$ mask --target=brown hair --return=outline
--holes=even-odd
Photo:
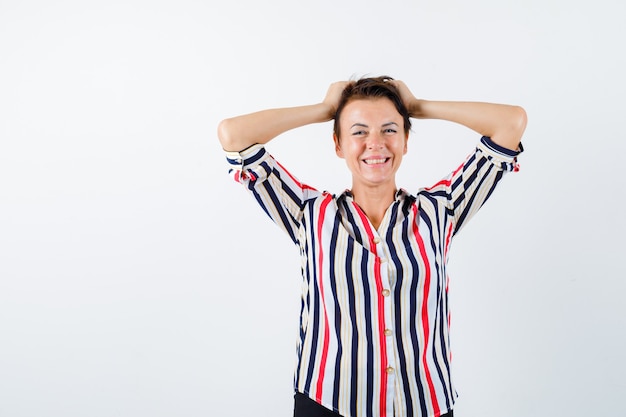
[[[407,134],[411,128],[410,115],[400,96],[398,89],[392,83],[386,82],[394,79],[388,76],[362,78],[348,84],[344,90],[338,104],[334,119],[334,125],[333,130],[338,139],[340,135],[339,119],[344,108],[350,101],[361,99],[387,98],[394,104],[399,114],[403,117],[404,123],[404,129]]]

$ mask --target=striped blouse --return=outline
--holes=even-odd
[[[452,409],[456,395],[450,372],[448,281],[446,268],[451,239],[488,198],[506,171],[517,171],[517,156],[521,151],[508,150],[483,137],[472,154],[450,175],[429,188],[421,189],[414,196],[402,189],[398,190],[378,229],[374,228],[349,191],[336,195],[319,191],[300,182],[268,153],[262,145],[255,145],[241,152],[227,152],[231,176],[246,187],[270,218],[287,233],[300,250],[303,280],[297,358],[294,381],[295,389],[345,417],[397,417],[438,416]]]

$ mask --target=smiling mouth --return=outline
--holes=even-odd
[[[388,161],[391,158],[380,158],[376,159],[364,159],[363,161],[364,163],[369,165],[382,164]]]

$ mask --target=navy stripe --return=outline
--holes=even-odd
[[[352,237],[348,238],[345,263],[346,279],[348,288],[349,308],[350,320],[353,334],[351,346],[351,355],[352,373],[350,381],[350,398],[357,398],[358,386],[358,382],[360,377],[358,364],[358,333],[356,305],[355,285],[353,281],[357,278],[352,275],[352,262],[354,250],[354,245]],[[350,407],[351,415],[356,416],[356,402],[351,402]]]
[[[356,222],[355,217],[352,212],[352,208],[348,202],[343,199],[341,204],[346,216],[346,218],[351,227],[354,234],[354,237],[357,242],[362,245],[364,244],[362,235],[360,231],[360,225]]]
[[[304,342],[306,333],[303,323],[301,321],[299,331],[299,344],[296,369],[301,369],[302,363],[302,350],[304,346]],[[300,317],[304,317],[305,310],[310,304],[310,291],[306,291],[301,298],[300,303]],[[303,268],[302,271],[303,278],[306,284],[306,288],[310,287],[311,280],[310,271],[308,268]],[[307,257],[310,239],[306,239],[301,246],[301,256]],[[295,372],[295,387],[300,386],[300,372]],[[307,218],[305,215],[302,220],[302,225],[307,231]],[[309,210],[310,217],[313,217],[313,211]]]
[[[263,148],[259,148],[262,150],[248,157],[243,160],[243,165],[246,166],[251,165],[255,163],[265,157],[267,151]]]
[[[337,279],[334,268],[331,268],[329,272],[329,277],[331,290],[334,302],[334,311],[335,317],[334,324],[334,328],[338,345],[334,371],[335,377],[333,389],[333,406],[336,411],[339,407],[339,403],[341,374],[341,361],[343,354],[343,348],[341,336],[342,320],[342,315],[339,304],[337,301],[338,297],[337,288]],[[331,247],[337,247],[337,237],[340,224],[340,220],[338,216],[335,217],[331,238]],[[329,251],[329,265],[335,265],[336,259],[336,251]],[[330,300],[326,300],[327,304]]]
[[[395,329],[396,344],[398,351],[399,367],[399,371],[404,382],[402,386],[406,400],[406,413],[409,417],[413,415],[413,400],[409,384],[407,356],[404,347],[403,335],[401,329]],[[393,242],[393,234],[389,231],[386,241],[389,246],[392,259],[397,268],[397,276],[393,294],[395,307],[395,323],[401,323],[403,319],[403,311],[400,307],[402,300],[402,295],[400,291],[404,282],[404,270],[397,253],[398,251]],[[404,217],[400,227],[403,247],[406,248],[411,246],[408,236],[408,231],[412,226],[411,218],[408,209],[407,205],[403,206]]]
[[[478,184],[474,189],[472,193],[469,197],[467,202],[462,212],[457,221],[454,232],[455,233],[464,225],[466,220],[470,214],[475,208],[473,204],[476,198],[478,193],[481,189],[482,184],[486,181],[488,177],[481,177]],[[490,165],[489,166],[488,171],[494,166]],[[482,163],[479,162],[480,166],[484,165],[484,162]],[[486,161],[485,157],[480,161]],[[480,203],[479,207],[483,205]],[[468,186],[466,189],[470,188]]]
[[[421,378],[420,371],[420,344],[418,336],[418,325],[417,321],[420,316],[418,308],[417,296],[418,294],[417,288],[420,280],[420,272],[417,260],[413,251],[407,251],[406,255],[409,259],[413,275],[411,278],[411,282],[409,294],[410,306],[409,310],[411,311],[409,322],[410,337],[412,342],[413,350],[416,356],[413,361],[414,367],[414,371],[417,381],[418,398],[420,407],[421,415],[427,415],[425,388],[425,385]],[[411,248],[413,241],[412,230],[413,224],[409,224],[409,230],[403,231],[403,238]],[[417,217],[413,220],[417,223]]]
[[[373,365],[374,361],[374,346],[372,330],[373,328],[372,313],[371,309],[366,309],[365,313],[366,331],[366,356],[367,360],[366,369],[366,417],[374,417],[373,406],[373,401],[374,395],[373,390],[375,374]],[[362,286],[364,294],[364,304],[375,309],[370,292],[370,285],[369,280],[374,278],[370,274],[367,264],[368,264],[369,252],[363,247],[361,261],[361,272]]]
[[[302,200],[295,191],[290,188],[289,187],[285,181],[283,181],[279,172],[276,172],[276,175],[280,180],[283,192],[285,193],[285,195],[289,197],[290,201],[294,202],[299,208],[301,211],[304,207],[305,201],[302,201]],[[299,189],[297,190],[301,191],[303,190]]]
[[[445,340],[446,333],[440,331],[439,338],[439,344],[440,352],[439,356],[442,358],[445,365],[444,370],[437,366],[438,373],[441,381],[441,385],[444,389],[444,393],[446,404],[446,408],[450,410],[452,403],[452,394],[447,384],[444,383],[445,379],[451,380],[450,365],[448,360],[449,354]],[[447,299],[447,295],[444,295],[446,298],[445,307],[443,303],[439,306],[439,314],[436,326],[443,326],[438,321],[443,321],[447,322],[448,316]],[[437,360],[436,349],[433,349],[433,359]]]
[[[520,154],[523,150],[522,144],[520,142],[519,147],[520,151],[517,151],[506,148],[492,141],[490,137],[486,136],[481,137],[481,142],[488,148],[493,151],[497,153],[506,155],[514,157]]]
[[[253,188],[251,191],[257,202],[261,207],[268,217],[269,216],[271,219],[271,215],[264,203],[262,199],[262,196],[258,193],[256,189]]]
[[[495,175],[495,177],[491,186],[486,194],[486,196],[483,202],[482,201],[481,207],[490,198],[495,188],[502,178],[504,173],[502,172],[504,171],[498,171]],[[492,169],[490,166],[490,170]]]
[[[283,228],[289,235],[289,236],[294,243],[297,243],[297,239],[294,232],[295,227],[292,227],[292,223],[290,222],[290,218],[284,208],[280,203],[279,197],[271,186],[269,182],[263,182],[263,186],[268,196],[274,204],[274,207],[279,215],[279,219],[273,219],[276,223],[280,219],[281,223],[282,221]]]

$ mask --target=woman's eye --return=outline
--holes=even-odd
[[[355,131],[351,134],[355,136],[365,135],[367,133],[364,131]]]
[[[384,130],[384,133],[396,133],[398,132],[394,129],[392,128],[388,128]]]

